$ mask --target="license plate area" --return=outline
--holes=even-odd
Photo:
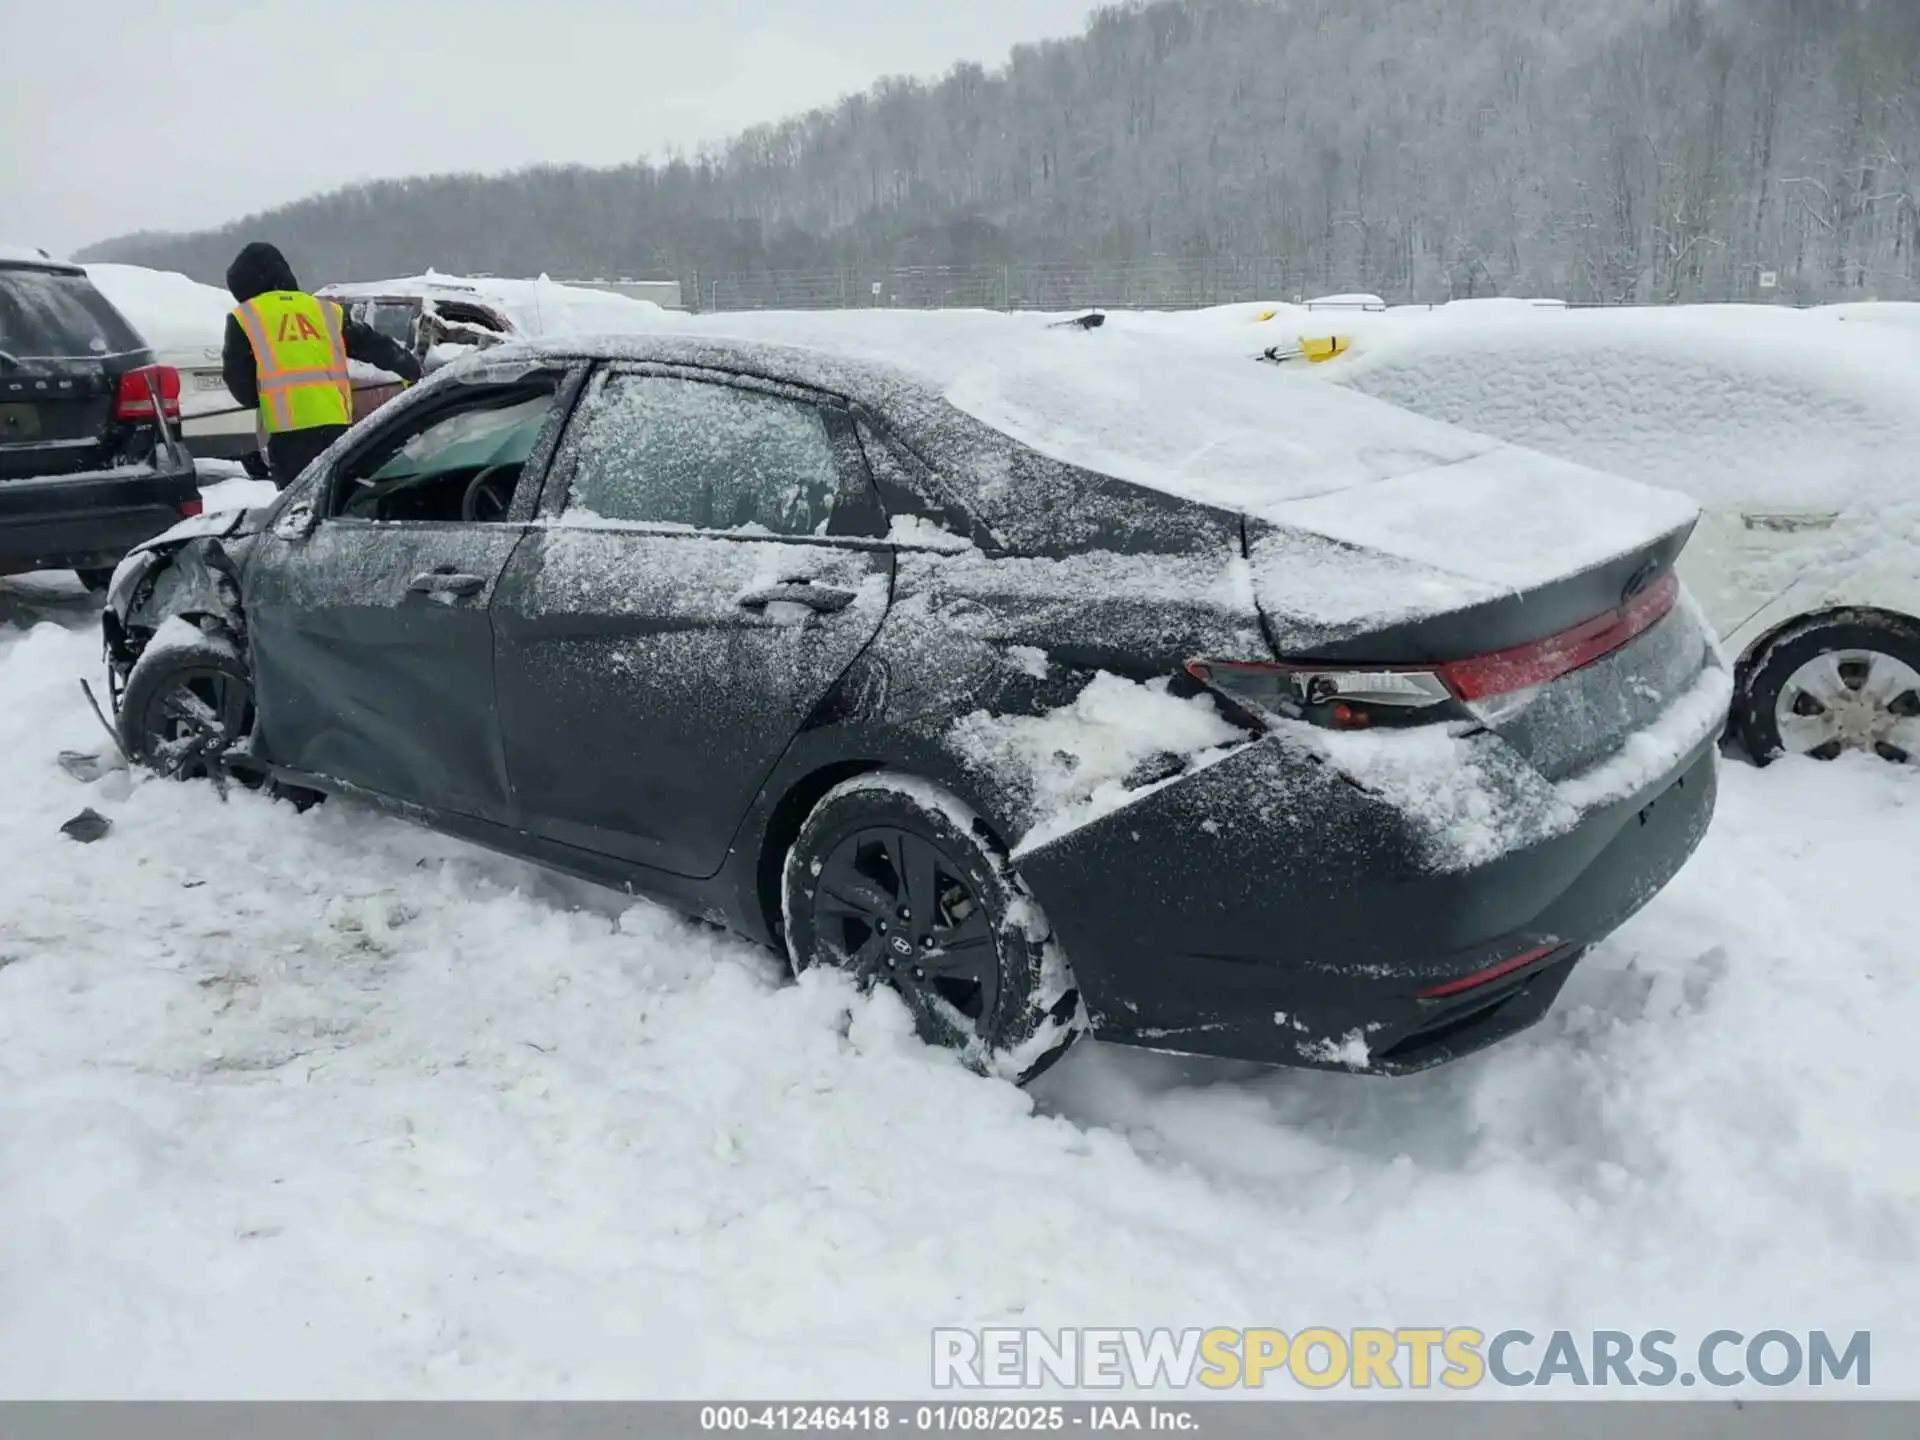
[[[21,403],[0,404],[0,443],[32,441],[40,439],[42,435],[42,425],[39,407],[33,404]]]
[[[216,392],[225,390],[224,377],[218,373],[201,372],[194,375],[193,380],[193,389],[198,392]]]

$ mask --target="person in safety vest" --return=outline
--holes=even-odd
[[[238,304],[225,322],[222,371],[226,387],[239,405],[258,408],[272,478],[281,490],[346,429],[354,417],[348,359],[358,360],[415,382],[422,375],[421,365],[412,352],[364,324],[348,319],[340,305],[302,292],[288,262],[276,247],[263,241],[246,244],[227,270],[227,287]]]

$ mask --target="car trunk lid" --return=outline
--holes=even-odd
[[[1581,773],[1613,756],[1695,685],[1713,653],[1710,633],[1672,569],[1698,518],[1690,505],[1606,507],[1594,472],[1502,446],[1472,459],[1297,503],[1269,506],[1245,531],[1254,593],[1274,659],[1289,676],[1353,672],[1434,677],[1451,703],[1421,713],[1434,721],[1469,717],[1494,732],[1546,779],[1556,781]],[[1353,710],[1355,725],[1370,724],[1384,713],[1361,705]]]
[[[0,365],[0,481],[91,470],[107,463],[113,399],[117,382],[101,361],[33,359],[12,367]]]

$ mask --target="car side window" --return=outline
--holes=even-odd
[[[509,511],[521,471],[556,414],[557,378],[543,376],[466,397],[451,410],[437,406],[416,420],[384,434],[374,445],[347,458],[335,480],[326,512],[329,517],[388,522],[449,522],[501,520]]]
[[[589,387],[563,442],[560,462],[569,481],[564,519],[576,523],[595,519],[784,535],[827,534],[840,478],[834,448],[821,410],[806,402],[715,383],[666,376],[602,372]]]

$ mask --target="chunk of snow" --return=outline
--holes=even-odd
[[[927,517],[915,514],[899,514],[890,517],[887,540],[892,544],[937,551],[956,552],[972,548],[972,543],[967,537],[957,534]]]
[[[1169,778],[1131,785],[1125,783],[1142,763],[1170,756],[1175,779],[1206,754],[1246,740],[1245,733],[1221,717],[1209,696],[1179,697],[1169,694],[1169,681],[1136,682],[1101,671],[1093,677],[1071,704],[1038,716],[996,716],[982,710],[960,718],[948,732],[948,745],[969,765],[1012,780],[1032,798],[1035,822],[1012,846],[1015,857],[1046,844],[1146,796]]]
[[[1371,1062],[1371,1051],[1362,1031],[1357,1028],[1349,1031],[1338,1041],[1326,1038],[1300,1045],[1299,1050],[1303,1057],[1323,1063],[1342,1065],[1357,1071],[1367,1070]]]
[[[1045,679],[1049,672],[1049,659],[1046,651],[1035,646],[1013,645],[1006,648],[1006,655],[1021,672],[1035,678]]]
[[[209,634],[189,619],[176,615],[167,617],[156,629],[141,653],[142,660],[181,650],[208,647],[219,649],[230,654],[234,652],[231,642],[223,636]]]

